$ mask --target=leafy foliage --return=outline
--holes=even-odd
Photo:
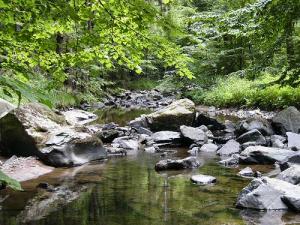
[[[15,190],[21,191],[22,190],[23,190],[19,182],[9,177],[1,171],[0,172],[0,184],[6,186],[7,186]]]

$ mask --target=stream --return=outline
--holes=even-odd
[[[154,170],[155,163],[160,160],[160,154],[149,154],[141,151],[136,155],[132,155],[125,157],[116,157],[103,161],[96,161],[82,166],[67,169],[63,168],[57,168],[53,172],[33,180],[22,182],[24,192],[13,192],[8,190],[1,194],[10,196],[3,203],[0,212],[0,225],[7,225],[128,225],[155,225],[166,224],[170,225],[219,224],[300,224],[300,217],[293,213],[282,211],[273,211],[263,212],[251,210],[242,210],[234,208],[237,196],[250,180],[236,175],[241,168],[226,168],[218,164],[220,157],[210,153],[201,153],[197,156],[202,164],[200,168],[191,170],[173,171],[158,173]],[[57,205],[47,216],[40,218],[38,209],[27,212],[25,217],[23,212],[26,207],[27,203],[42,191],[35,187],[43,181],[55,186],[84,186],[77,198],[64,206]],[[104,111],[98,112],[99,120],[96,122],[107,123],[113,121],[122,125],[141,114],[147,110],[117,111],[113,113],[108,113]],[[210,175],[217,177],[217,183],[209,186],[200,186],[193,184],[190,180],[190,176],[198,173]],[[251,167],[265,174],[274,170],[274,166],[267,165]],[[177,148],[174,157],[181,158],[188,156],[187,149]]]

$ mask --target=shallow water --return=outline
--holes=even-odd
[[[279,211],[275,215],[250,211],[242,211],[234,207],[236,197],[241,190],[250,180],[236,176],[238,168],[224,168],[216,163],[216,156],[204,154],[198,156],[203,165],[199,169],[158,173],[154,169],[154,164],[159,160],[160,156],[143,153],[137,155],[124,158],[111,159],[104,163],[97,163],[67,170],[59,169],[50,174],[33,181],[24,183],[25,192],[13,193],[4,203],[1,212],[0,224],[9,225],[29,224],[34,225],[136,225],[148,224],[150,225],[169,224],[175,225],[208,224],[269,224],[259,220],[262,219],[268,222],[280,220],[270,224],[282,224],[283,219],[295,222],[296,215]],[[41,181],[46,181],[53,184],[57,183],[61,184],[76,183],[76,185],[89,185],[89,189],[81,193],[79,198],[66,206],[60,207],[54,212],[42,219],[25,223],[19,222],[18,216],[23,209],[27,200],[36,195],[35,185]],[[190,176],[198,173],[212,175],[217,178],[217,184],[210,186],[199,186],[191,183]],[[266,172],[272,169],[269,165],[258,168]],[[177,156],[183,157],[185,153],[181,150]],[[249,223],[255,219],[259,223]]]
[[[106,161],[96,162],[78,167],[66,169],[60,168],[51,173],[34,180],[23,182],[24,192],[1,191],[0,197],[9,196],[1,205],[0,214],[0,225],[139,225],[179,225],[258,224],[268,225],[291,224],[300,224],[300,217],[296,214],[283,211],[274,211],[264,212],[236,209],[234,205],[239,192],[248,184],[250,180],[236,175],[241,168],[226,168],[217,164],[219,157],[213,154],[199,154],[198,157],[202,164],[200,168],[192,170],[174,171],[158,173],[154,170],[155,163],[161,159],[159,154],[149,154],[140,151],[137,155],[132,155],[122,158],[112,158]],[[35,188],[41,182],[47,182],[55,186],[79,187],[86,186],[85,190],[80,192],[79,198],[66,205],[51,207],[51,213],[41,218],[42,209],[34,209],[28,206],[28,201],[37,196],[41,196],[41,192]],[[99,122],[103,123],[114,122],[124,125],[130,120],[147,111],[118,111],[120,110],[99,113]],[[190,180],[191,175],[200,173],[214,176],[218,179],[216,185],[206,186],[200,186],[193,184]],[[273,170],[274,166],[256,166],[252,168],[265,174]],[[171,158],[182,158],[187,156],[187,149],[176,149],[177,153]]]

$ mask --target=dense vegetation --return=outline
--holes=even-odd
[[[288,105],[299,106],[300,94],[300,0],[125,0],[73,0],[69,1],[21,0],[0,0],[0,97],[13,101],[37,100],[57,107],[97,101],[106,94],[119,91],[123,88],[140,89],[150,89],[156,87],[163,91],[174,91],[181,87],[185,95],[200,103],[219,106],[257,106],[265,108],[279,108]],[[192,85],[193,89],[185,88]]]

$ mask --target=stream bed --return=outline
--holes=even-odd
[[[200,168],[191,170],[171,171],[159,173],[154,170],[155,163],[161,159],[160,154],[149,154],[141,151],[136,155],[130,155],[126,157],[117,157],[102,161],[96,161],[82,166],[67,169],[63,168],[55,169],[53,172],[33,180],[22,182],[24,192],[14,192],[7,190],[1,193],[2,198],[8,197],[1,205],[0,220],[0,225],[141,225],[187,225],[250,224],[300,224],[300,216],[292,212],[280,211],[268,211],[242,210],[235,208],[236,198],[240,192],[251,180],[236,175],[241,168],[227,168],[218,164],[220,157],[213,154],[201,153],[197,156],[202,165]],[[41,191],[35,187],[42,182],[46,182],[54,186],[67,186],[86,187],[78,190],[78,196],[67,204],[58,204],[51,208],[46,216],[41,216],[43,211],[42,207],[28,207],[28,202],[33,198],[39,195]],[[190,176],[199,173],[217,177],[217,184],[206,186],[201,186],[194,184],[190,181]],[[99,116],[107,123],[113,121],[118,118],[121,124],[143,112],[116,113],[116,117],[108,118]],[[251,166],[264,174],[274,171],[274,166]],[[188,156],[187,149],[178,148],[172,158],[182,158]]]

